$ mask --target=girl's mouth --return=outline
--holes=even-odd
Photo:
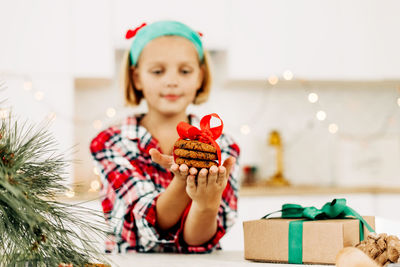
[[[169,101],[174,101],[178,100],[181,96],[182,95],[172,94],[165,94],[167,95],[163,95],[162,97]]]

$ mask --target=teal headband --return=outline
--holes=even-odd
[[[131,65],[136,66],[140,55],[145,46],[152,40],[158,37],[168,35],[181,36],[187,39],[193,43],[198,53],[199,61],[202,62],[204,56],[202,42],[201,42],[199,34],[184,24],[176,21],[159,21],[145,26],[137,31],[137,33],[132,43],[130,51]]]

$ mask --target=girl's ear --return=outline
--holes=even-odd
[[[136,90],[141,91],[142,89],[142,87],[139,74],[138,68],[131,66],[130,69],[130,74],[132,78],[133,83]]]

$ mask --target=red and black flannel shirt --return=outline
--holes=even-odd
[[[161,193],[166,189],[173,178],[172,172],[153,162],[149,154],[151,148],[160,149],[157,140],[151,136],[147,129],[140,125],[140,120],[144,114],[129,117],[120,125],[111,127],[98,134],[91,142],[90,149],[96,165],[100,173],[102,184],[102,206],[104,214],[112,235],[110,240],[106,241],[106,252],[125,252],[131,250],[142,252],[162,252],[199,253],[210,252],[215,248],[220,249],[219,240],[234,223],[237,216],[238,173],[239,173],[238,159],[240,152],[238,145],[227,135],[223,134],[216,140],[221,149],[222,163],[229,155],[237,158],[236,164],[233,169],[223,194],[217,218],[218,225],[217,232],[211,240],[201,246],[190,246],[183,241],[183,226],[189,206],[180,221],[175,226],[166,231],[161,231],[156,224],[156,202]],[[199,121],[197,117],[189,115],[190,123],[199,128]]]

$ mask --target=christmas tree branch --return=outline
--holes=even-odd
[[[75,266],[83,266],[93,261],[105,261],[95,244],[94,237],[104,238],[106,233],[101,228],[102,215],[94,211],[81,207],[59,202],[55,199],[68,189],[64,184],[65,169],[69,163],[54,149],[56,142],[48,132],[46,125],[30,126],[26,123],[21,124],[10,115],[7,119],[2,119],[0,129],[0,241],[2,245],[0,249],[0,265],[23,265],[28,262],[40,266],[57,266],[61,263],[71,263]],[[98,222],[87,222],[85,219],[89,214],[91,218],[98,218]]]

